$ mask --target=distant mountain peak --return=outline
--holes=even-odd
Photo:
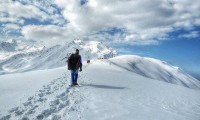
[[[63,45],[55,45],[50,47],[42,46],[37,46],[29,44],[23,44],[21,43],[11,51],[9,52],[3,52],[2,55],[3,56],[0,60],[0,74],[4,74],[16,72],[22,72],[35,70],[42,69],[47,69],[59,67],[67,65],[66,64],[66,59],[65,57],[69,55],[75,51],[75,49],[80,49],[80,53],[82,57],[83,60],[102,58],[110,58],[116,56],[117,56],[117,52],[104,44],[100,42],[95,41],[89,42],[91,41],[84,41],[77,39]],[[24,46],[20,49],[19,51],[19,46]]]

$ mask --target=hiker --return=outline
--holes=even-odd
[[[78,71],[79,67],[81,72],[82,70],[82,60],[80,55],[79,54],[79,49],[76,49],[74,54],[72,54],[69,58],[67,62],[68,62],[68,70],[71,70],[71,84],[72,86],[77,85],[78,85],[77,81],[78,77]]]

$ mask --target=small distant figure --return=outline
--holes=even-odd
[[[87,60],[87,63],[90,63],[90,60]]]
[[[78,70],[80,67],[80,73],[82,70],[82,60],[80,55],[79,54],[79,49],[76,49],[74,54],[71,54],[71,55],[68,60],[67,63],[68,61],[68,70],[72,71],[71,72],[71,86],[78,85],[77,81],[78,77]]]

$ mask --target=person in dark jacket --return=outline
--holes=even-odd
[[[72,85],[71,83],[72,87],[74,85],[78,85],[77,81],[78,77],[78,71],[79,67],[81,72],[82,70],[82,60],[80,55],[79,54],[79,49],[76,49],[75,54],[73,54],[69,57],[68,62],[68,69],[71,70],[71,81]]]

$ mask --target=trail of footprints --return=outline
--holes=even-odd
[[[42,86],[44,88],[38,91],[37,91],[35,95],[28,98],[26,102],[22,103],[22,105],[16,107],[9,110],[7,115],[2,117],[0,115],[0,120],[12,120],[13,118],[17,118],[20,120],[41,120],[45,119],[58,120],[62,119],[62,117],[66,117],[67,115],[70,119],[71,114],[77,114],[79,118],[81,118],[80,114],[82,110],[77,104],[83,101],[83,96],[78,92],[80,88],[72,88],[72,90],[69,86],[69,81],[67,76],[69,76],[69,71],[68,74],[64,73],[63,73],[61,77],[57,78],[50,82],[50,84]],[[44,110],[41,111],[43,112],[38,113],[45,103],[48,103],[49,108]],[[79,80],[80,82],[83,77],[85,77],[80,74],[79,75]],[[83,65],[83,69],[86,69],[89,65]],[[53,99],[48,100],[51,95],[57,97],[53,97]],[[63,110],[64,115],[58,113],[62,111]]]
[[[35,95],[28,98],[28,100],[26,102],[22,103],[22,105],[11,109],[11,110],[8,111],[8,115],[2,117],[0,120],[10,120],[14,117],[19,119],[20,120],[33,120],[31,119],[37,120],[50,119],[54,120],[58,120],[65,116],[71,112],[76,111],[77,113],[79,109],[75,108],[78,107],[75,105],[82,101],[82,98],[78,91],[80,90],[77,88],[70,88],[68,82],[70,82],[66,80],[66,76],[68,76],[68,74],[63,74],[62,77],[55,79],[49,84],[42,87],[44,88],[38,91],[37,91]],[[38,110],[42,108],[43,104],[47,102],[49,107],[49,108],[44,110],[40,113],[38,113]],[[66,113],[62,116],[58,114],[61,110],[65,110]],[[48,100],[50,95],[55,95],[52,100]],[[80,80],[82,76],[79,76],[79,78]]]

